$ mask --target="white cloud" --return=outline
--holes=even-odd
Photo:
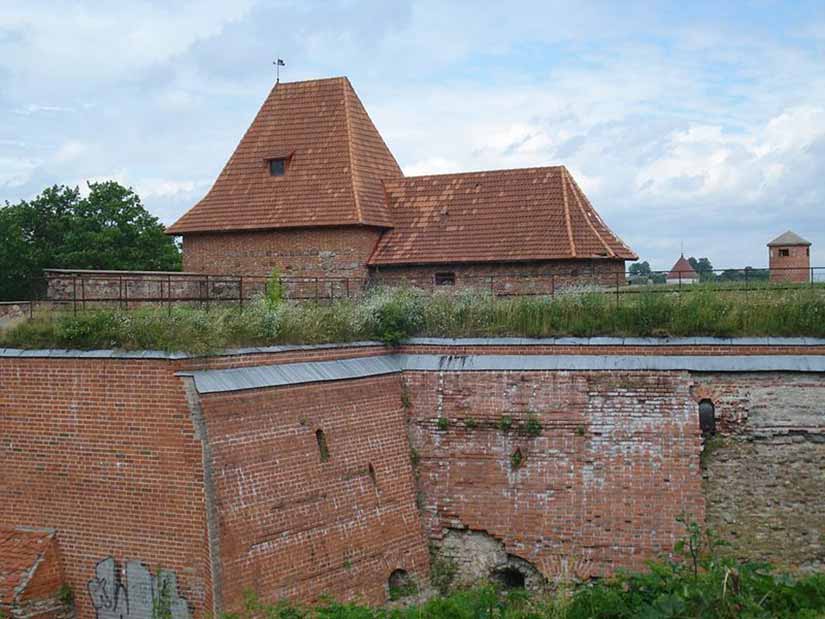
[[[459,168],[459,163],[440,157],[432,157],[427,159],[421,160],[404,167],[403,171],[406,176],[415,176],[439,174],[454,172]]]
[[[7,5],[0,13],[0,31],[15,33],[13,54],[1,54],[0,65],[12,74],[31,79],[69,80],[132,77],[135,71],[166,61],[184,52],[198,40],[218,35],[226,24],[242,18],[252,6],[251,0],[203,0],[171,3],[121,2],[108,8],[97,2],[58,2],[51,0],[30,0],[30,2]]]
[[[0,188],[10,189],[23,186],[30,181],[36,168],[40,165],[40,161],[33,159],[23,158],[7,157],[0,155]]]
[[[59,163],[66,163],[78,160],[88,151],[89,147],[88,145],[80,141],[70,140],[61,145],[54,156],[54,160]]]
[[[13,110],[13,113],[23,116],[28,116],[40,113],[64,113],[73,111],[72,108],[54,105],[45,105],[31,103]]]

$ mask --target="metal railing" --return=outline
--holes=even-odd
[[[647,293],[682,293],[698,285],[711,285],[721,293],[748,295],[759,291],[780,293],[806,287],[825,286],[825,267],[772,269],[720,269],[698,273],[657,271],[643,274],[620,271],[614,273],[583,270],[553,273],[516,272],[483,274],[452,272],[447,278],[443,272],[405,275],[393,275],[377,272],[368,277],[281,277],[279,283],[287,300],[321,302],[360,298],[371,288],[378,286],[411,286],[430,294],[440,291],[458,291],[470,288],[488,291],[496,297],[549,296],[587,289],[615,295],[617,305],[628,295]],[[171,309],[176,304],[191,304],[208,309],[213,306],[234,305],[241,308],[255,298],[267,294],[272,279],[258,275],[214,275],[178,272],[153,272],[49,270],[44,277],[31,281],[29,299],[15,303],[25,306],[31,316],[37,308],[70,309],[75,312],[96,307],[132,308],[143,305],[160,305]]]

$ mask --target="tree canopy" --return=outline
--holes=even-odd
[[[46,189],[33,200],[11,204],[7,202],[0,210],[0,300],[26,300],[31,293],[32,281],[40,276],[43,268],[141,270],[179,270],[181,266],[180,250],[174,240],[164,233],[164,226],[144,208],[139,197],[133,190],[113,181],[88,183],[89,194],[84,197],[78,187],[54,186]]]

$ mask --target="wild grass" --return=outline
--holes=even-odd
[[[796,336],[825,337],[825,290],[814,286],[780,291],[769,289],[734,293],[704,284],[682,293],[646,291],[618,296],[591,289],[575,290],[550,296],[498,298],[484,291],[467,290],[429,295],[411,288],[377,289],[358,301],[343,300],[330,303],[292,303],[263,297],[243,307],[147,307],[129,310],[97,309],[87,311],[41,313],[0,333],[0,347],[28,347],[149,349],[206,353],[233,347],[293,343],[310,344],[364,340],[380,340],[393,345],[413,336],[450,337],[516,336],[531,338],[561,336]]]

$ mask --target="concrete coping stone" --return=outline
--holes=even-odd
[[[402,364],[398,355],[388,355],[332,361],[308,362],[215,370],[207,370],[178,372],[178,376],[188,376],[193,378],[197,391],[202,394],[331,381],[377,376],[402,372]]]
[[[755,372],[778,371],[825,373],[825,356],[787,355],[727,356],[653,355],[649,356],[631,355],[440,355],[397,354],[391,355],[319,362],[305,362],[214,370],[202,370],[178,372],[178,376],[191,376],[194,380],[196,389],[202,394],[361,378],[405,371],[467,372],[478,371],[681,371],[708,372]]]
[[[709,345],[714,346],[825,346],[825,338],[789,337],[715,338],[711,337],[661,338],[629,338],[607,337],[577,338],[570,337],[554,338],[527,338],[503,337],[499,338],[412,338],[403,343],[410,345],[463,346],[646,346],[652,347]],[[355,341],[357,342],[296,345],[282,345],[236,348],[205,355],[193,355],[188,353],[151,350],[128,351],[115,349],[93,350],[0,348],[0,357],[106,358],[117,359],[155,359],[176,360],[215,356],[238,356],[242,355],[368,347],[385,347],[380,341]]]

